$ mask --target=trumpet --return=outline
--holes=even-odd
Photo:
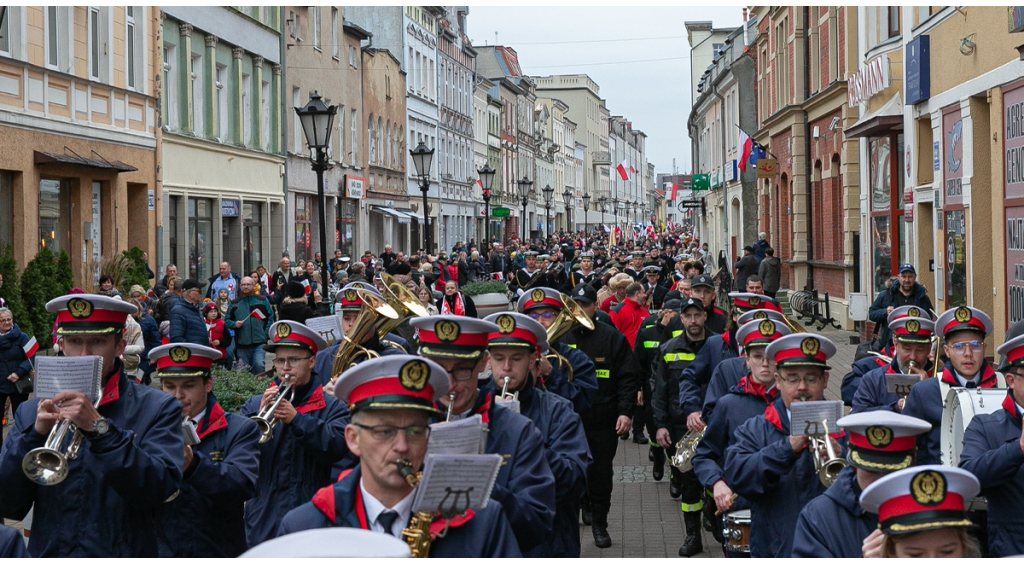
[[[513,400],[518,400],[519,391],[517,391],[512,394],[508,394],[507,391],[510,381],[510,377],[504,377],[504,382],[502,390],[499,399],[506,400],[510,399]]]
[[[450,422],[453,415],[453,411],[454,401],[456,397],[456,391],[451,391],[448,396],[449,402],[447,409],[446,422]]]
[[[696,449],[704,435],[706,428],[699,430],[692,430],[686,433],[675,445],[675,453],[671,459],[671,464],[681,472],[689,472],[693,467],[692,462]]]
[[[568,382],[573,380],[573,370],[570,362],[563,356],[553,350],[554,343],[577,323],[590,330],[594,330],[594,323],[574,300],[563,293],[559,295],[563,306],[552,323],[545,331],[551,352],[544,357],[553,365],[566,372]]]
[[[887,356],[875,351],[869,351],[868,354],[877,357],[882,360],[888,364],[891,364],[894,358]]]
[[[825,434],[820,437],[814,436],[810,437],[812,453],[814,458],[815,469],[819,476],[821,483],[827,487],[833,484],[838,477],[840,473],[847,465],[847,461],[843,458],[839,457],[833,448],[829,435],[827,420],[821,422],[825,429]],[[824,446],[828,456],[827,460],[822,460],[820,449]]]
[[[432,539],[430,528],[433,518],[433,514],[428,512],[417,512],[412,515],[408,526],[402,530],[402,540],[409,545],[412,558],[424,558],[428,557]],[[409,460],[403,459],[396,462],[400,474],[407,484],[413,487],[417,486],[421,478],[421,474],[415,470]]]
[[[276,419],[273,414],[279,405],[286,397],[290,403],[294,398],[295,393],[293,383],[287,378],[283,378],[283,382],[272,397],[272,401],[265,409],[261,409],[257,415],[250,417],[256,422],[261,435],[259,442],[260,444],[265,443],[273,438],[273,430],[280,420]]]
[[[74,423],[67,419],[62,419],[53,427],[43,447],[36,448],[27,453],[22,462],[22,468],[27,477],[33,482],[40,485],[56,485],[65,480],[69,471],[69,461],[76,459],[82,443],[83,436]],[[61,447],[65,439],[69,434],[72,438],[65,452],[61,452]]]
[[[394,320],[399,318],[399,313],[383,299],[372,292],[359,288],[354,290],[362,302],[360,310],[356,319],[351,327],[342,338],[334,359],[332,365],[330,381],[333,383],[344,370],[356,364],[361,356],[365,359],[374,358],[381,356],[375,351],[364,347],[359,344],[373,331],[378,319],[385,319]]]

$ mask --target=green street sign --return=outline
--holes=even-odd
[[[702,190],[710,190],[710,178],[708,174],[693,174],[691,177],[691,189],[695,191]]]
[[[508,208],[502,207],[491,208],[491,217],[496,218],[500,218],[509,217],[512,211]]]

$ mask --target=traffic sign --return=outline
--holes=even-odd
[[[509,208],[501,207],[495,207],[497,208],[492,208],[491,213],[492,218],[502,218],[511,216],[511,211]]]

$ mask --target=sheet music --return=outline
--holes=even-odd
[[[451,422],[438,422],[430,425],[431,430],[427,449],[428,453],[442,455],[475,455],[483,453],[486,439],[486,427],[483,423],[481,415],[477,414],[471,417]]]
[[[308,318],[305,325],[318,334],[327,341],[329,346],[342,337],[342,329],[339,316],[334,315],[327,315],[327,316]]]
[[[885,374],[885,379],[888,392],[897,394],[903,397],[909,395],[911,387],[921,381],[920,375],[914,374]]]
[[[791,436],[807,435],[812,436],[820,436],[826,433],[825,428],[827,424],[828,433],[838,432],[838,426],[836,422],[843,416],[843,405],[842,401],[823,400],[819,401],[794,402],[790,405],[791,419]]]
[[[442,514],[453,516],[461,513],[468,509],[481,509],[486,507],[502,461],[501,454],[448,455],[428,454],[425,461],[423,474],[413,502],[413,511],[418,512],[422,511],[431,512],[441,510]]]
[[[40,356],[36,358],[35,379],[35,395],[41,399],[51,399],[59,393],[66,391],[79,391],[85,393],[94,405],[99,399],[102,387],[102,356],[80,356],[76,357],[56,356]]]

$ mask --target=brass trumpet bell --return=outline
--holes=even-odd
[[[69,471],[69,461],[76,459],[83,437],[74,424],[68,420],[61,420],[53,427],[44,446],[32,450],[24,456],[22,463],[22,468],[27,477],[33,482],[40,485],[56,485],[65,480]],[[61,446],[68,435],[73,436],[66,450],[62,453]]]

